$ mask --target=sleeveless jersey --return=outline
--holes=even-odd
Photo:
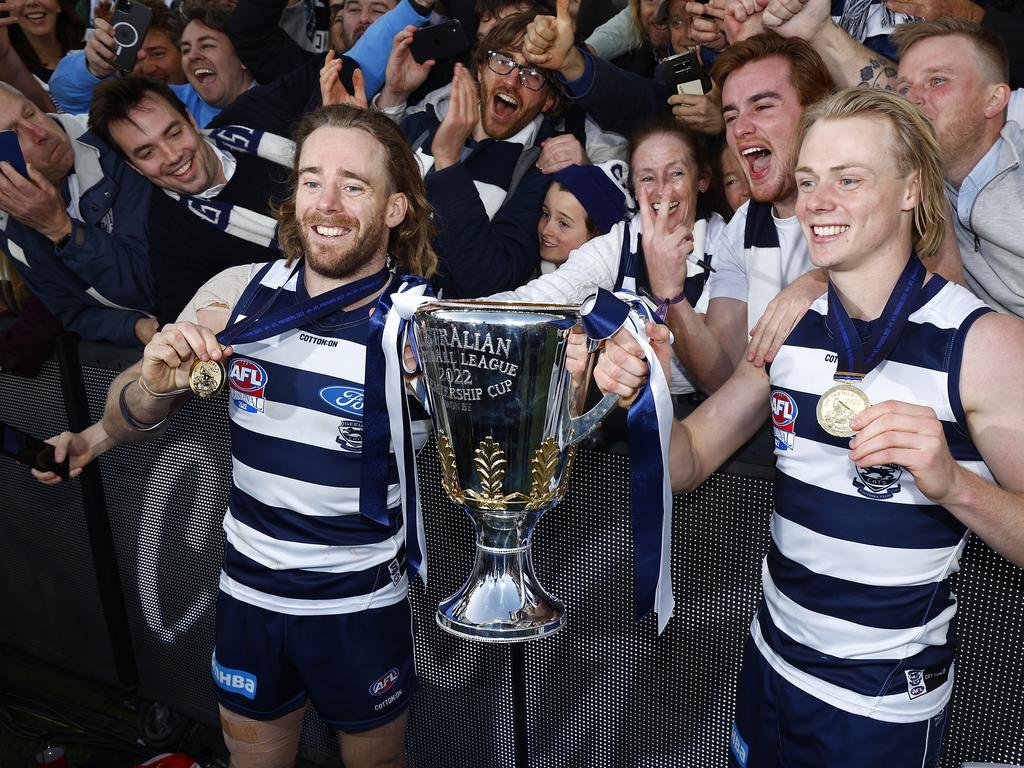
[[[384,382],[364,382],[370,304],[348,312],[337,312],[306,325],[259,341],[234,345],[235,353],[227,363],[233,467],[233,482],[224,523],[226,546],[220,589],[237,599],[272,611],[290,614],[340,614],[394,604],[407,595],[404,549],[405,533],[394,448],[389,455],[388,525],[381,525],[360,514],[360,498],[363,386],[384,387]],[[307,299],[301,269],[295,274],[279,260],[264,267],[244,291],[233,311],[232,324],[272,302],[263,315]],[[429,433],[429,421],[417,403],[410,401],[413,448],[421,448]],[[386,290],[396,290],[400,281],[393,278]]]
[[[827,319],[827,294],[819,299],[793,330],[770,367],[771,407],[777,461],[771,545],[762,567],[764,596],[750,631],[760,651],[780,675],[809,694],[847,712],[894,722],[914,722],[936,715],[947,703],[952,689],[956,602],[948,578],[955,572],[969,532],[956,517],[924,496],[910,472],[895,464],[858,469],[848,457],[848,439],[827,435],[816,422],[816,405],[821,394],[834,385],[838,345]],[[859,385],[873,404],[891,399],[932,407],[942,423],[952,456],[963,467],[991,481],[992,476],[970,438],[958,389],[964,340],[972,323],[989,309],[967,290],[932,275],[892,351]],[[854,322],[863,334],[866,324]]]

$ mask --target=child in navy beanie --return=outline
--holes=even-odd
[[[542,211],[538,226],[541,259],[552,266],[565,262],[569,253],[594,237],[608,233],[614,225],[622,219],[625,212],[627,199],[625,190],[612,176],[617,169],[625,179],[624,163],[618,162],[623,168],[606,170],[600,165],[571,165],[555,173],[542,206]]]

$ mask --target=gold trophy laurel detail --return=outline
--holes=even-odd
[[[552,437],[544,438],[533,456],[531,463],[531,491],[529,495],[520,492],[502,494],[507,464],[503,448],[488,435],[475,450],[473,462],[481,485],[481,490],[469,489],[464,491],[459,484],[456,470],[454,452],[445,432],[439,432],[437,440],[438,455],[441,461],[443,489],[456,504],[464,504],[466,499],[471,499],[485,509],[502,509],[510,503],[524,503],[527,509],[539,509],[548,505],[558,492],[558,487],[553,484],[560,454],[557,441]]]

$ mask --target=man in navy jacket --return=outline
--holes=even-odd
[[[27,179],[6,162],[0,164],[0,245],[8,254],[31,291],[70,329],[86,339],[132,345],[147,343],[156,330],[154,288],[149,266],[147,217],[152,187],[86,128],[84,117],[45,114],[12,87],[0,83],[0,129],[16,130],[21,150],[28,165]]]

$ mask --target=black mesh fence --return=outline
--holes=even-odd
[[[674,500],[672,565],[677,615],[659,638],[653,615],[637,622],[633,614],[631,542],[627,501],[628,459],[604,453],[580,451],[567,500],[542,518],[533,542],[536,570],[544,587],[565,602],[569,622],[557,635],[524,646],[528,758],[530,767],[725,766],[742,644],[759,595],[760,561],[768,542],[772,484],[761,477],[718,473],[695,493]],[[212,725],[217,721],[209,674],[216,592],[223,542],[221,524],[231,472],[226,403],[223,398],[188,403],[159,442],[123,446],[100,461],[138,671],[139,693]],[[513,768],[513,666],[509,646],[472,643],[441,632],[433,619],[437,603],[460,586],[471,568],[474,541],[468,518],[444,497],[432,442],[420,453],[420,477],[430,559],[430,584],[411,590],[420,686],[410,716],[409,755],[413,768]],[[102,678],[110,648],[96,628],[97,597],[89,576],[93,564],[81,528],[81,501],[74,485],[53,489],[36,485],[21,468],[0,461],[0,479],[5,485],[2,556],[4,620],[0,638],[72,668],[91,663]],[[972,539],[958,576],[960,649],[950,731],[943,766],[950,768],[968,760],[1024,763],[1024,650],[1020,617],[1024,615],[1024,573]],[[49,365],[34,382],[0,375],[0,418],[44,436],[64,428],[56,370]],[[306,719],[303,747],[306,756],[326,765],[337,765],[335,737],[311,711]],[[91,411],[98,415],[114,371],[87,365],[84,375]],[[68,642],[70,625],[94,628]]]

